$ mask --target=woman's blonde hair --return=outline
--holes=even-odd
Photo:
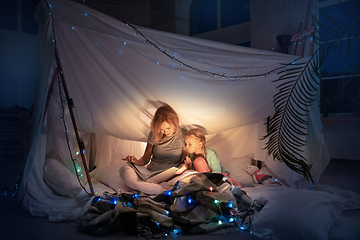
[[[206,137],[204,131],[199,128],[194,128],[188,131],[184,134],[184,137],[189,136],[193,136],[199,139],[202,144],[203,144],[202,147],[204,150],[204,157],[205,161],[207,159],[206,152]]]
[[[175,133],[177,133],[179,129],[179,118],[176,112],[169,105],[165,104],[157,109],[153,118],[150,126],[151,130],[154,135],[155,139],[153,140],[156,142],[160,141],[163,136],[160,129],[161,124],[166,121],[167,122],[174,125],[175,129]]]

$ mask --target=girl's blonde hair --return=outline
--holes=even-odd
[[[161,132],[160,127],[162,123],[166,121],[167,122],[174,125],[175,129],[175,133],[177,133],[179,129],[179,118],[176,112],[169,105],[165,104],[157,109],[153,118],[151,122],[150,128],[155,137],[154,142],[158,142],[162,139],[163,135]]]
[[[188,131],[184,134],[184,137],[189,136],[193,136],[199,139],[202,144],[202,148],[204,149],[204,159],[207,160],[206,151],[206,139],[204,131],[199,128],[194,128]]]

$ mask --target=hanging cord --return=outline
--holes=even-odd
[[[66,125],[65,116],[65,110],[64,103],[67,101],[63,101],[63,98],[61,88],[61,84],[60,73],[59,71],[57,72],[59,87],[59,92],[61,105],[62,111],[60,119],[61,118],[62,118],[63,124],[65,130],[65,134],[68,148],[70,157],[72,161],[77,178],[80,185],[88,195],[92,195],[92,194],[88,192],[82,183],[82,182],[76,168],[76,162],[75,164],[76,159],[74,159],[72,153],[70,145],[70,140],[68,134],[68,130]]]
[[[150,44],[173,61],[183,66],[191,69],[199,73],[201,73],[206,74],[212,78],[218,77],[219,78],[225,78],[232,81],[239,80],[243,78],[247,79],[252,78],[269,75],[269,74],[274,73],[279,70],[291,65],[296,65],[296,63],[295,62],[302,58],[301,56],[298,58],[294,60],[289,63],[283,64],[281,64],[282,66],[274,69],[265,73],[249,75],[226,75],[225,73],[221,74],[205,70],[202,70],[184,62],[166,52],[166,49],[162,49],[156,44],[147,37],[139,30],[134,26],[124,21],[120,21],[127,25],[131,27],[132,29],[136,31],[135,35],[139,34],[145,39],[144,43],[147,43],[146,42]],[[303,37],[300,41],[304,40],[304,38]],[[295,43],[297,42],[292,42]]]

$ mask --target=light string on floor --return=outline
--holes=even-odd
[[[5,197],[5,198],[12,197],[10,198],[15,198],[17,195],[19,188],[19,183],[20,179],[19,179],[9,188],[11,189],[5,190],[4,191],[1,195]]]
[[[256,210],[255,209],[257,206],[256,202],[253,202],[246,211],[237,211],[234,209],[233,202],[231,201],[224,202],[217,199],[213,197],[213,201],[209,203],[212,204],[218,208],[220,213],[218,218],[213,219],[218,225],[222,225],[228,223],[234,223],[237,228],[242,231],[247,231],[252,233],[251,228],[251,223],[255,214]],[[184,196],[183,201],[187,206],[187,208],[191,208],[196,207],[197,204],[196,197],[193,196],[193,192]],[[179,188],[175,185],[172,190],[164,191],[162,194],[167,197],[171,197],[173,191]],[[222,207],[229,209],[231,209],[228,214],[223,214]],[[210,186],[208,189],[209,193],[214,192],[214,188]],[[229,225],[223,226],[225,227]]]
[[[61,88],[62,90],[61,83],[61,78],[60,76],[61,72],[57,70],[57,76],[59,87],[60,102],[61,104],[62,112],[60,117],[57,118],[62,119],[64,128],[65,130],[65,134],[68,148],[70,157],[72,162],[77,179],[81,187],[82,187],[86,194],[91,195],[93,195],[91,193],[87,191],[80,178],[84,176],[81,173],[82,170],[80,165],[78,168],[77,165],[76,161],[79,159],[73,157],[73,153],[71,149],[69,136],[68,135],[68,130],[66,124],[64,103],[67,103],[63,99],[62,93]],[[46,0],[45,2],[48,7],[50,18],[51,16],[52,24],[52,28],[53,38],[52,42],[54,43],[54,56],[56,55],[55,50],[56,52],[56,37],[54,20],[53,15],[51,9],[51,4],[49,4]],[[78,155],[78,153],[75,154]]]
[[[251,223],[256,212],[261,211],[259,210],[255,199],[248,209],[239,211],[234,205],[232,201],[223,201],[212,197],[213,200],[208,203],[218,208],[218,217],[211,218],[209,221],[220,226],[222,229],[233,226],[233,223],[237,229],[251,233]],[[115,209],[117,204],[120,204],[125,207],[129,207],[138,210],[140,205],[144,204],[139,200],[143,197],[148,198],[147,196],[141,196],[137,193],[132,194],[122,193],[110,193],[106,191],[100,196],[95,196],[92,200],[90,205],[96,207],[97,202],[102,201],[106,202],[111,209]],[[200,205],[197,201],[193,191],[184,195],[174,196],[177,198],[186,206],[187,211],[189,211]],[[175,236],[182,234],[182,228],[175,226],[162,228],[162,230],[166,232],[164,236],[170,235]],[[179,190],[180,186],[176,183],[171,190],[164,191],[161,195],[163,195],[161,203],[168,202],[172,195],[173,191]],[[155,210],[160,214],[168,217],[173,215],[170,210],[162,209]],[[163,225],[159,222],[154,220],[154,221],[159,228]],[[214,192],[214,188],[209,186],[208,191],[210,192]],[[146,230],[151,233],[150,229]],[[213,206],[208,208],[213,209]]]

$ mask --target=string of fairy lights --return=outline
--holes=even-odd
[[[265,77],[271,74],[277,74],[280,72],[286,72],[288,67],[293,65],[297,65],[299,60],[304,58],[300,56],[293,60],[287,63],[279,63],[280,66],[265,72],[256,74],[236,75],[228,75],[224,72],[220,73],[212,71],[201,69],[190,64],[178,58],[177,54],[173,54],[169,53],[165,47],[161,48],[160,46],[150,39],[142,32],[132,24],[119,20],[134,30],[134,35],[140,35],[143,39],[143,44],[148,44],[152,46],[172,61],[181,66],[190,69],[199,73],[208,75],[210,78],[217,79],[226,79],[232,81],[246,81],[252,78]],[[312,42],[313,40],[311,35],[307,35],[303,37],[299,37],[297,41],[290,43],[295,44],[300,43],[309,37]],[[84,16],[89,16],[89,14],[85,12]],[[72,29],[75,30],[75,26],[71,26]],[[129,43],[125,42],[122,44],[126,45]],[[298,36],[302,36],[302,33],[299,33]],[[159,64],[158,60],[155,64]],[[50,4],[47,5],[51,8]],[[50,15],[52,14],[50,10]]]
[[[245,80],[249,80],[250,78],[265,77],[268,75],[273,73],[276,74],[280,72],[287,71],[287,66],[298,65],[297,61],[298,61],[304,57],[301,56],[290,62],[286,63],[280,63],[281,66],[273,69],[269,71],[263,73],[247,75],[228,75],[224,73],[218,73],[206,70],[201,69],[193,66],[181,60],[175,55],[169,54],[166,50],[161,48],[140,31],[140,30],[131,24],[124,21],[121,21],[125,24],[130,27],[135,31],[135,35],[141,35],[144,40],[143,42],[149,44],[155,48],[174,62],[182,66],[190,69],[202,74],[205,74],[212,78],[222,78],[233,81]],[[305,36],[297,41],[291,43],[293,44],[300,43],[309,37],[312,42],[311,36]],[[301,32],[297,35],[301,36]]]
[[[83,189],[88,195],[91,195],[92,194],[88,192],[80,178],[83,178],[81,167],[82,166],[76,166],[78,165],[77,162],[78,158],[76,158],[73,156],[73,152],[71,149],[71,142],[69,138],[69,133],[66,122],[65,115],[65,106],[64,106],[66,102],[63,98],[61,83],[60,73],[61,72],[57,71],[58,84],[59,88],[59,92],[61,107],[61,115],[57,118],[62,119],[62,120],[65,131],[65,135],[70,157],[74,168],[77,179],[80,185]],[[77,151],[76,155],[80,154]]]
[[[239,210],[236,208],[231,200],[227,201],[220,201],[217,199],[212,198],[212,201],[206,201],[206,206],[213,211],[217,212],[215,209],[218,209],[217,217],[212,217],[209,221],[218,225],[224,225],[224,227],[230,227],[234,226],[240,230],[252,233],[251,228],[251,224],[255,214],[261,211],[264,205],[255,200],[252,203],[246,210]],[[125,207],[137,209],[141,202],[142,198],[138,193],[130,194],[113,194],[105,191],[102,196],[97,196],[93,198],[90,205],[96,207],[98,202],[105,201],[113,210],[119,203]],[[190,192],[180,197],[176,196],[178,199],[177,205],[181,204],[189,211],[195,208],[200,204],[197,201],[197,194],[191,190]],[[176,183],[172,189],[162,193],[161,202],[172,202],[172,197],[173,193],[182,188]],[[178,227],[174,226],[169,228],[165,228],[165,237],[169,233],[175,236],[182,233],[182,229]],[[172,216],[171,210],[163,209],[157,209],[158,213],[167,217]],[[202,189],[202,191],[212,193],[218,192],[212,188],[214,187],[210,187],[206,189]],[[147,230],[140,230],[140,235],[145,234]],[[161,223],[155,221],[157,226],[161,227]]]

